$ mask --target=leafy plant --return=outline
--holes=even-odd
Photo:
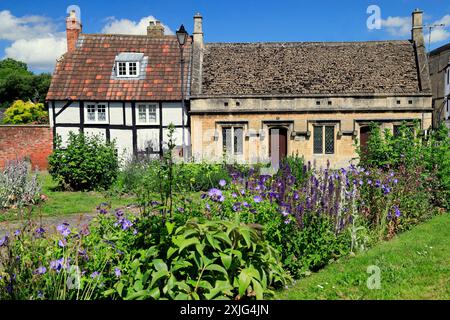
[[[49,157],[49,172],[60,187],[70,190],[83,190],[108,189],[116,178],[119,169],[119,165],[114,142],[104,142],[100,136],[88,136],[82,133],[76,134],[71,132],[68,139],[67,146],[63,148],[61,137],[57,136],[55,139],[55,149]]]
[[[17,124],[40,123],[48,123],[48,113],[45,109],[44,104],[40,103],[36,104],[30,101],[26,102],[20,100],[16,100],[5,112],[3,122],[6,124]]]

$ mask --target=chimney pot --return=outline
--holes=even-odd
[[[149,37],[156,38],[160,38],[164,37],[164,28],[159,20],[154,20],[156,21],[151,21],[150,20],[149,25],[147,28],[147,34]]]
[[[82,31],[82,25],[77,16],[75,10],[71,10],[68,17],[66,19],[66,26],[67,48],[67,52],[71,52],[75,50],[76,48],[76,44],[80,35]]]

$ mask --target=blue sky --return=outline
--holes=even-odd
[[[397,39],[409,39],[410,19],[411,12],[416,8],[424,10],[424,24],[445,23],[447,27],[437,28],[433,31],[431,49],[450,42],[450,1],[446,0],[387,0],[383,1],[349,0],[331,1],[319,0],[315,1],[283,0],[272,1],[260,0],[144,0],[115,1],[93,0],[0,0],[0,58],[8,56],[23,60],[30,64],[31,69],[37,72],[52,71],[55,59],[65,51],[65,21],[67,6],[76,4],[80,7],[84,33],[144,32],[146,23],[151,17],[155,17],[168,27],[167,32],[175,31],[182,22],[191,33],[194,13],[199,12],[204,16],[204,32],[206,42],[301,41],[355,41]],[[378,5],[381,10],[382,26],[380,30],[368,30],[366,23],[369,16],[366,12],[369,5]]]

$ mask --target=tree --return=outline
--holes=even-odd
[[[4,116],[3,123],[8,124],[17,124],[40,123],[48,123],[48,112],[45,111],[45,106],[41,103],[36,104],[30,101],[26,102],[18,100],[13,103],[13,105],[5,111]]]
[[[29,71],[27,65],[23,62],[8,58],[0,61],[0,108],[8,108],[16,100],[31,101],[35,103],[44,103],[47,92],[50,85],[51,78],[51,74],[43,74],[35,75]]]

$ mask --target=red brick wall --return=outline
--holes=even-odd
[[[8,160],[14,160],[18,158],[30,160],[33,170],[37,168],[41,170],[46,170],[48,165],[48,157],[52,151],[53,145],[53,138],[52,129],[47,125],[0,125],[0,168],[3,168]]]

